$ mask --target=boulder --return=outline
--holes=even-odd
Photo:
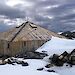
[[[75,32],[72,32],[71,34],[74,39],[75,37]]]
[[[27,66],[30,65],[26,62],[22,61],[22,66]]]
[[[47,72],[56,72],[53,70],[47,70]]]
[[[5,65],[7,63],[3,60],[0,60],[0,65]]]
[[[48,55],[45,53],[33,52],[25,52],[25,53],[17,55],[15,56],[18,58],[31,59],[42,59],[46,56]]]
[[[68,38],[68,39],[72,39],[75,38],[75,32],[74,32],[67,31],[60,34],[61,35],[62,35]]]
[[[11,57],[4,60],[7,64],[9,64],[15,65],[16,60]]]
[[[71,68],[73,64],[74,66],[75,64],[75,48],[71,53],[67,53],[66,51],[61,54],[62,55],[52,54],[54,55],[49,58],[50,62],[51,63],[45,66],[46,68],[50,68],[52,63],[53,65],[58,66],[63,66],[64,63],[66,63],[70,64]]]
[[[53,67],[53,64],[48,64],[44,67],[48,68]]]
[[[41,71],[45,68],[40,68],[36,70]]]
[[[22,64],[22,61],[18,61],[17,59],[16,63],[18,64]]]
[[[51,60],[51,64],[53,64],[57,66],[63,66],[64,63],[67,62],[68,58],[68,53],[66,51],[60,55],[55,54],[50,58],[49,59]]]
[[[60,60],[58,55],[54,54],[52,60],[51,58],[51,63],[57,66],[63,66],[64,63],[62,63],[64,62]]]
[[[68,62],[70,65],[75,65],[75,48],[69,55]]]
[[[59,57],[59,59],[65,63],[66,62],[67,62],[69,54],[70,53],[67,53],[66,51],[62,53]]]

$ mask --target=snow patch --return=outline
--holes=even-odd
[[[47,52],[48,55],[53,55],[55,53],[56,54],[60,54],[64,52],[64,51],[71,52],[74,48],[75,50],[75,40],[65,39],[56,37],[52,37],[52,39],[39,48],[35,51],[40,52],[44,51]]]

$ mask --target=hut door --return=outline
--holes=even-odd
[[[26,50],[26,41],[24,41],[23,44],[23,52],[27,51]]]

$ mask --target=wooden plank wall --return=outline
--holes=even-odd
[[[4,44],[4,41],[2,40],[0,40],[0,54],[3,54],[4,52],[4,46],[3,48]]]
[[[33,51],[37,49],[41,46],[47,41],[43,40],[29,40],[31,41],[27,40],[29,41],[24,41],[12,42],[10,45],[10,54],[13,56],[16,54],[22,53],[28,51]]]
[[[1,40],[0,41],[0,54],[9,55],[13,56],[17,54],[22,53],[28,51],[33,51],[37,49],[41,46],[47,41],[45,40],[34,40],[22,41],[18,41],[14,42],[16,41],[11,42],[9,49],[7,49],[7,43],[9,42]]]

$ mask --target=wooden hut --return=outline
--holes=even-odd
[[[52,36],[61,37],[63,37],[55,33],[45,29],[41,27],[40,26],[30,22],[26,22],[21,25],[17,27],[11,29],[6,32],[0,33],[0,54],[6,55],[10,55],[13,56],[20,53],[28,51],[33,51],[40,47],[41,46],[46,42],[51,39]]]

